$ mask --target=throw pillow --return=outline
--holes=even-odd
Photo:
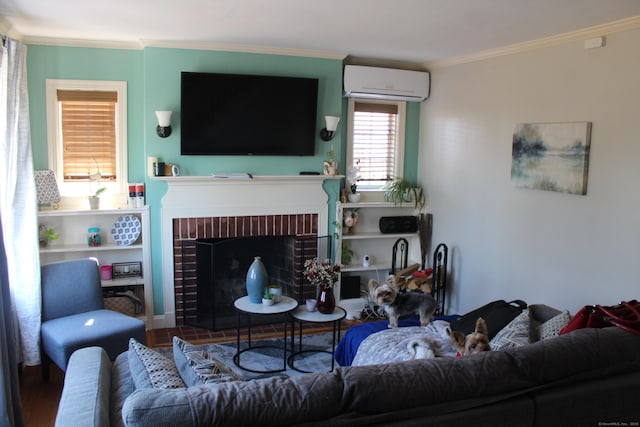
[[[138,342],[131,337],[129,344],[128,358],[130,371],[137,389],[160,388],[166,389],[181,388],[186,387],[172,360]]]
[[[540,325],[539,330],[539,334],[540,340],[547,339],[559,335],[561,330],[569,323],[572,317],[567,309],[561,313],[548,320]]]
[[[490,342],[491,350],[503,350],[509,348],[516,347],[529,344],[529,322],[530,322],[528,309],[525,309],[501,330],[497,334]]]
[[[173,339],[173,351],[175,364],[183,380],[188,386],[242,380],[228,366],[200,347],[195,346],[186,341],[174,336]]]

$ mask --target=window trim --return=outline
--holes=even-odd
[[[394,165],[395,177],[404,177],[405,149],[406,140],[405,136],[406,132],[406,101],[379,100],[364,98],[348,98],[348,122],[346,164],[346,168],[347,174],[353,163],[354,115],[355,106],[356,102],[376,104],[388,104],[397,106],[398,122],[395,151],[395,163]],[[383,186],[378,186],[368,185],[364,184],[358,184],[358,191],[383,191]]]
[[[61,131],[58,120],[59,112],[57,97],[57,90],[85,90],[110,91],[117,92],[118,99],[116,107],[116,172],[118,180],[114,182],[104,182],[99,185],[106,187],[111,194],[127,194],[128,174],[127,151],[127,81],[82,80],[46,79],[46,88],[47,143],[48,151],[48,168],[53,170],[62,196],[76,196],[80,194],[88,194],[86,182],[69,183],[64,181],[62,166],[62,152],[59,146],[58,137]]]

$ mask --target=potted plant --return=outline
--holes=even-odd
[[[265,291],[262,300],[262,304],[268,306],[269,306],[273,305],[274,301],[268,287],[264,289],[266,290]]]
[[[421,188],[416,186],[404,178],[396,178],[396,179],[388,183],[384,186],[384,197],[387,202],[392,202],[395,204],[399,204],[411,202],[414,202],[414,207],[418,207],[422,208],[424,205],[424,196]]]
[[[88,196],[89,203],[92,210],[99,209],[99,196],[107,189],[104,187],[98,187],[94,192],[92,189],[92,183],[100,181],[102,178],[98,163],[94,157],[94,162],[96,165],[96,172],[92,174],[90,169],[88,173],[90,193],[93,193]]]
[[[354,254],[354,252],[349,246],[349,245],[344,242],[342,242],[342,256],[341,254],[342,259],[341,260],[343,265],[350,265]]]
[[[99,187],[92,195],[88,196],[89,203],[92,210],[99,209],[99,196],[107,189],[104,187]]]
[[[50,241],[55,241],[61,236],[52,228],[48,227],[44,225],[39,225],[39,246],[46,247]]]
[[[351,167],[347,175],[347,180],[349,187],[349,192],[347,197],[350,202],[357,203],[360,199],[361,194],[357,192],[357,183],[360,177],[359,174],[359,160],[355,166]]]

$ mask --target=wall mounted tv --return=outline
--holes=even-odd
[[[181,155],[268,155],[291,156],[313,156],[315,152],[318,79],[307,78],[230,74],[191,72],[181,72]]]

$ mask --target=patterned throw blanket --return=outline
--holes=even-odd
[[[446,330],[449,326],[449,322],[441,320],[435,320],[425,327],[417,326],[388,329],[372,334],[362,341],[351,366],[383,364],[418,359],[437,357],[455,357],[456,351],[453,347]]]

